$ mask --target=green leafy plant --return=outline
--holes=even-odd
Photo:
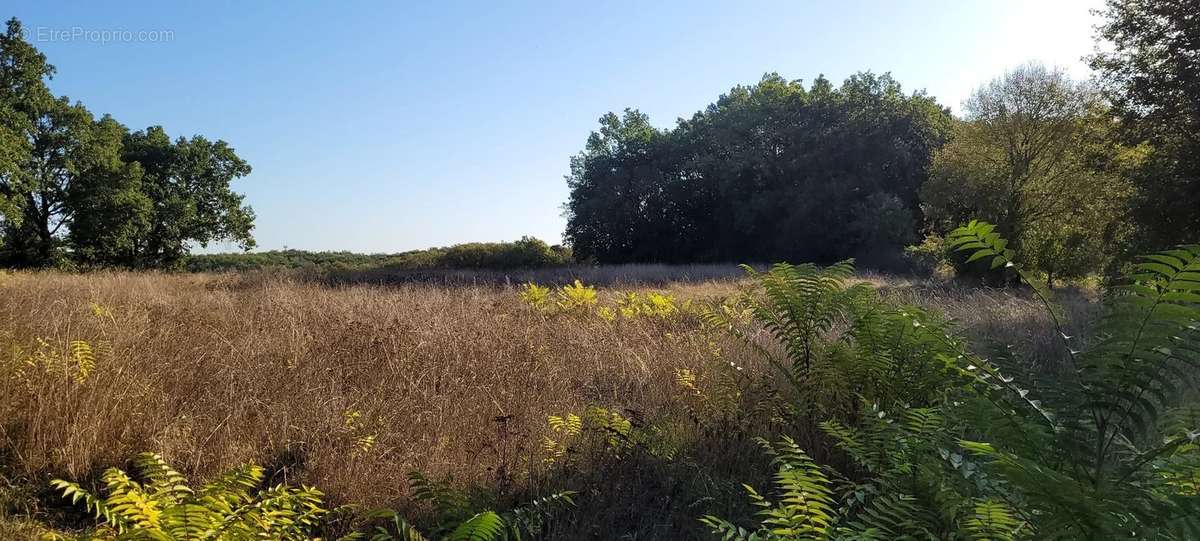
[[[292,488],[281,485],[260,489],[264,476],[262,467],[246,466],[231,471],[198,489],[191,489],[183,476],[168,465],[158,454],[144,453],[133,461],[141,482],[120,469],[110,468],[102,477],[106,495],[99,496],[72,482],[55,479],[51,484],[75,504],[79,504],[103,521],[89,539],[175,540],[310,539],[309,533],[327,511],[322,506],[322,493],[311,487]]]
[[[830,532],[831,526],[837,514],[833,495],[829,480],[819,467],[799,447],[792,439],[785,437],[775,446],[763,439],[759,442],[774,459],[774,463],[778,468],[774,478],[774,483],[780,498],[778,503],[773,503],[749,486],[745,487],[755,505],[760,508],[761,527],[753,533],[717,517],[707,516],[701,520],[724,539],[770,540],[781,539],[824,539]]]
[[[662,318],[669,318],[679,313],[680,307],[672,295],[653,292],[642,294],[635,292],[628,292],[618,299],[616,312],[625,318],[631,319],[643,316]]]
[[[708,311],[703,317],[709,324],[730,331],[764,356],[793,391],[789,397],[795,413],[809,418],[824,416],[847,418],[857,416],[861,399],[866,396],[886,407],[899,403],[921,406],[938,401],[949,383],[974,377],[959,370],[965,345],[952,335],[947,324],[919,307],[885,302],[868,283],[851,283],[854,267],[851,260],[823,268],[812,265],[777,264],[765,273],[744,267],[756,285],[734,304],[747,307],[736,311],[727,303]],[[764,331],[772,340],[762,340]]]
[[[571,285],[563,286],[557,291],[557,305],[561,310],[566,311],[587,308],[596,305],[598,301],[595,288],[591,286],[586,286],[576,279]]]
[[[190,488],[185,478],[157,454],[143,453],[134,460],[138,479],[115,467],[103,473],[106,496],[100,497],[72,482],[55,479],[51,484],[67,498],[91,512],[102,522],[82,538],[100,540],[209,541],[236,541],[256,539],[307,540],[330,512],[322,506],[323,493],[312,487],[295,488],[278,485],[262,489],[263,469],[252,465],[240,467],[197,489]],[[449,541],[501,541],[537,538],[561,510],[574,505],[572,492],[557,492],[504,512],[471,510],[475,503],[468,493],[415,472],[409,475],[414,499],[432,506],[438,523],[424,534],[392,509],[370,511],[364,517],[377,523],[369,532],[355,532],[342,537],[338,541],[414,541],[430,539]]]
[[[547,424],[552,433],[543,439],[544,462],[548,464],[571,465],[571,456],[586,450],[597,451],[606,456],[619,459],[629,456],[633,451],[640,451],[656,457],[669,459],[674,457],[677,451],[673,442],[663,436],[656,426],[636,423],[630,418],[617,411],[597,406],[590,406],[581,414],[568,413],[562,416],[548,415]]]
[[[760,526],[748,529],[710,516],[702,520],[724,539],[1093,539],[1126,538],[1193,539],[1200,534],[1200,496],[1196,488],[1199,434],[1189,405],[1200,393],[1200,246],[1185,246],[1143,258],[1123,284],[1111,289],[1095,336],[1084,346],[1063,333],[1063,317],[1047,287],[1027,271],[991,224],[972,222],[948,235],[949,245],[994,269],[1005,269],[1030,286],[1049,311],[1072,367],[1061,380],[1034,390],[968,350],[949,325],[922,311],[885,302],[873,294],[845,286],[848,269],[781,266],[756,277],[762,287],[752,309],[754,322],[772,335],[793,363],[775,362],[787,383],[810,392],[824,385],[847,385],[860,404],[857,414],[829,407],[829,392],[815,400],[797,394],[793,427],[802,428],[814,416],[825,416],[819,428],[851,462],[841,469],[817,468],[788,441],[777,471],[775,502],[752,491],[752,502],[763,508]],[[738,335],[754,340],[752,329],[729,325]],[[711,321],[724,324],[729,320],[713,314]],[[770,356],[769,344],[759,348]]]
[[[431,479],[418,472],[413,472],[408,475],[414,499],[431,506],[436,524],[423,533],[398,513],[387,508],[371,512],[367,517],[381,522],[369,533],[356,533],[346,537],[342,541],[368,540],[373,541],[423,541],[429,539],[447,541],[515,541],[540,538],[558,513],[574,505],[573,492],[560,492],[537,498],[524,505],[502,512],[485,509],[480,511],[471,494],[447,483]]]
[[[540,310],[544,310],[550,306],[550,288],[533,283],[527,283],[521,289],[519,295],[522,301],[534,308]]]
[[[984,443],[967,441],[962,445],[983,458],[1020,492],[1024,507],[1037,516],[1043,533],[1060,537],[1118,537],[1134,532],[1165,538],[1188,539],[1200,532],[1200,496],[1164,482],[1162,471],[1178,471],[1180,463],[1195,464],[1195,444],[1200,435],[1194,428],[1172,431],[1164,424],[1169,414],[1197,398],[1200,368],[1200,246],[1191,245],[1143,257],[1123,282],[1110,290],[1094,341],[1080,351],[1061,330],[1059,311],[1050,309],[1073,364],[1070,378],[1052,395],[1044,397],[1048,408],[1056,413],[1052,423],[1038,428],[1049,445],[1032,446],[1020,439]],[[996,249],[1004,245],[988,224],[973,222],[954,232],[952,242],[975,258],[992,257],[994,267],[1010,267],[1051,307],[1048,288],[1024,271],[1012,253]]]

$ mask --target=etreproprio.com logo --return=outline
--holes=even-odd
[[[101,29],[76,26],[65,28],[58,28],[41,26],[24,31],[26,41],[39,42],[73,42],[106,43],[135,43],[142,42],[157,43],[174,41],[175,36],[174,30],[157,30]]]

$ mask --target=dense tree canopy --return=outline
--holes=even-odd
[[[1111,116],[1094,91],[1085,84],[1073,81],[1062,72],[1032,63],[1010,71],[976,91],[965,104],[965,117],[958,125],[953,140],[936,153],[930,180],[922,189],[926,215],[934,227],[945,232],[971,219],[994,222],[1029,263],[1053,276],[1078,276],[1101,267],[1113,251],[1107,249],[1128,234],[1123,225],[1130,188],[1118,173],[1122,157],[1129,153],[1110,143]]]
[[[248,249],[254,246],[252,233],[254,213],[242,204],[243,197],[228,188],[234,179],[250,174],[251,167],[224,141],[212,142],[200,136],[172,141],[161,127],[156,126],[125,136],[125,160],[140,164],[143,169],[143,190],[154,201],[148,216],[148,225],[135,253],[143,266],[171,267],[186,257],[189,243],[205,244],[217,240],[233,240]]]
[[[1090,60],[1121,118],[1121,134],[1128,145],[1143,144],[1146,152],[1142,165],[1130,175],[1137,187],[1133,214],[1139,227],[1134,251],[1181,242],[1200,242],[1200,74],[1200,8],[1194,0],[1108,0],[1104,23],[1099,28],[1100,52]]]
[[[763,260],[830,261],[883,247],[897,248],[914,235],[919,225],[919,188],[927,176],[931,152],[945,142],[952,122],[947,110],[922,93],[907,95],[890,76],[859,73],[835,88],[827,79],[819,78],[808,87],[770,73],[756,85],[735,87],[715,103],[669,130],[655,129],[644,114],[634,110],[603,116],[600,130],[592,134],[583,153],[572,159],[566,235],[578,257],[605,262],[650,261],[734,261]]]
[[[55,71],[40,52],[24,39],[19,21],[12,19],[0,41],[0,263],[16,266],[45,266],[69,263],[139,267],[172,267],[180,264],[190,245],[228,239],[250,248],[253,214],[229,187],[232,180],[249,174],[250,168],[224,141],[211,142],[200,136],[172,142],[160,126],[134,133],[108,115],[97,120],[83,105],[52,94],[46,83]]]

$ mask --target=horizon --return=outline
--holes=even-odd
[[[923,90],[955,113],[971,90],[1029,60],[1061,67],[1077,79],[1089,76],[1081,57],[1091,53],[1094,0],[1053,3],[856,2],[846,5],[759,3],[731,12],[719,4],[565,6],[550,4],[401,6],[383,5],[342,13],[334,7],[300,3],[281,15],[265,7],[226,3],[216,8],[185,5],[80,6],[67,12],[21,0],[5,14],[22,20],[32,41],[57,69],[50,89],[85,104],[95,115],[110,114],[133,130],[161,124],[172,137],[198,135],[227,141],[255,170],[232,185],[256,211],[256,252],[288,249],[387,254],[465,243],[513,241],[527,234],[553,244],[562,244],[569,158],[580,151],[601,115],[629,107],[646,112],[657,128],[670,128],[736,86],[756,83],[765,72],[808,83],[822,74],[836,84],[857,71],[890,72],[908,93]],[[218,243],[192,253],[237,252],[230,243]]]

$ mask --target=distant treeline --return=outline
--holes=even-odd
[[[964,258],[947,254],[943,236],[971,218],[991,222],[1028,264],[1052,278],[1073,278],[1105,270],[1110,275],[1138,255],[1174,245],[1200,242],[1200,80],[1196,69],[1200,43],[1194,2],[1109,1],[1104,23],[1097,28],[1098,53],[1088,58],[1094,77],[1077,81],[1063,70],[1031,61],[980,85],[952,116],[948,109],[923,92],[905,93],[889,74],[857,73],[837,86],[821,75],[808,84],[769,73],[756,84],[736,86],[704,109],[664,130],[635,108],[606,114],[569,166],[566,239],[577,259],[608,263],[748,261],[830,262],[866,254],[882,260],[859,262],[878,267],[905,251],[933,254],[964,271]]]
[[[603,262],[830,261],[890,247],[900,248],[917,237],[921,218],[919,191],[927,176],[933,152],[946,142],[954,122],[948,110],[923,93],[905,94],[891,76],[859,73],[837,86],[820,76],[808,86],[770,73],[756,85],[735,87],[711,105],[667,131],[654,128],[647,116],[633,109],[604,116],[582,153],[572,159],[566,237],[578,257]]]
[[[552,246],[536,238],[524,237],[515,242],[470,243],[390,254],[361,254],[343,251],[331,252],[315,252],[298,250],[192,255],[186,260],[186,269],[191,272],[219,272],[252,270],[273,268],[335,270],[393,269],[398,270],[425,269],[497,269],[540,268],[564,265],[572,261],[571,250],[558,245]]]

